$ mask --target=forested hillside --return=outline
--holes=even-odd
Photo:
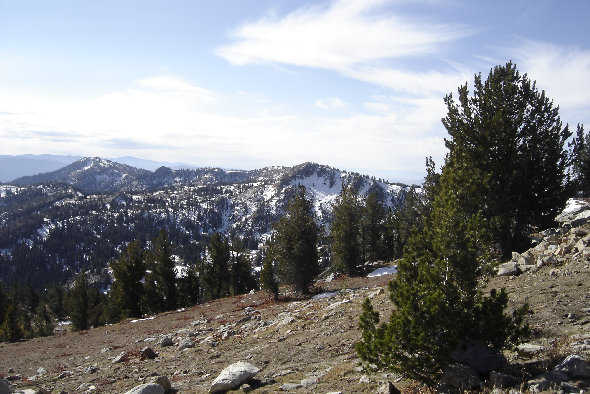
[[[163,167],[153,172],[142,170],[97,158],[86,158],[55,172],[21,179],[13,185],[0,186],[0,279],[9,286],[25,282],[39,289],[49,283],[63,283],[81,271],[92,271],[98,278],[109,261],[117,257],[127,243],[138,239],[142,245],[154,238],[161,229],[166,229],[177,260],[191,265],[201,253],[210,236],[215,232],[241,238],[253,255],[271,232],[273,224],[284,211],[288,200],[296,186],[303,185],[311,198],[319,223],[326,232],[331,221],[332,204],[342,189],[343,183],[347,183],[363,197],[373,193],[390,209],[399,208],[409,187],[310,163],[292,167],[273,167],[252,171],[230,171],[219,169],[173,170]],[[29,184],[34,181],[50,181],[49,183]]]

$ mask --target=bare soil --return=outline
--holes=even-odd
[[[9,379],[14,390],[31,389],[53,392],[81,393],[86,392],[122,393],[159,375],[166,375],[177,392],[208,392],[211,382],[227,366],[238,361],[247,361],[261,369],[257,377],[264,385],[250,388],[255,392],[279,392],[284,384],[293,384],[291,391],[314,393],[340,392],[345,393],[375,392],[384,381],[390,381],[405,392],[419,392],[421,387],[396,375],[385,373],[367,374],[360,369],[354,345],[360,338],[358,323],[362,300],[369,296],[382,317],[386,319],[392,307],[388,299],[387,282],[393,278],[389,275],[375,278],[340,278],[328,283],[321,283],[317,293],[334,292],[322,298],[296,297],[275,302],[264,292],[217,300],[188,309],[161,314],[149,320],[129,321],[81,332],[72,332],[10,344],[0,344],[0,375]],[[539,368],[540,363],[546,366],[563,356],[575,352],[590,356],[590,264],[589,260],[574,259],[561,266],[549,266],[514,277],[493,277],[487,287],[506,287],[510,295],[510,307],[514,308],[527,301],[532,309],[529,319],[534,335],[532,342],[547,345],[547,351],[540,358],[533,360],[520,360],[515,352],[506,352],[509,359],[524,369]],[[154,359],[140,360],[140,350],[149,346],[159,355]],[[196,346],[178,351],[177,343],[189,337]],[[172,336],[175,346],[160,347],[159,340],[164,335]],[[111,362],[122,352],[127,352],[129,359],[119,363]]]

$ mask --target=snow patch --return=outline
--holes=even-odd
[[[329,298],[333,297],[338,295],[338,292],[326,292],[315,295],[314,297],[312,297],[313,300]]]
[[[385,267],[377,269],[368,274],[367,277],[377,277],[387,275],[396,274],[397,272],[397,266],[394,266],[390,267]]]

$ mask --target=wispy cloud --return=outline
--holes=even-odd
[[[331,98],[320,99],[316,99],[315,101],[315,105],[320,108],[326,110],[335,110],[344,109],[348,107],[347,103],[338,97],[329,97]]]
[[[564,121],[577,122],[589,121],[590,105],[590,51],[573,46],[565,46],[548,43],[522,39],[518,47],[510,49],[516,56],[513,60],[517,63],[519,70],[525,71],[531,79],[537,81],[537,88],[545,90],[548,96],[554,100],[555,104],[560,106],[560,112]]]
[[[447,79],[441,72],[420,74],[386,66],[385,62],[413,57],[439,54],[447,44],[472,33],[463,26],[428,22],[413,19],[407,15],[398,15],[384,9],[388,1],[346,0],[337,0],[324,7],[317,6],[303,7],[282,18],[268,17],[242,25],[231,34],[236,43],[218,49],[217,53],[233,64],[240,65],[255,63],[285,64],[335,70],[347,76],[376,84],[414,93],[429,88],[428,84],[436,80],[436,84],[429,84],[438,88]],[[457,80],[454,75],[449,79]]]
[[[137,82],[138,85],[144,88],[152,89],[158,92],[168,93],[180,95],[187,95],[205,101],[211,101],[215,99],[216,95],[212,91],[192,84],[183,78],[173,75],[159,75],[142,79]]]

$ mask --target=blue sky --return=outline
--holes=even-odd
[[[128,155],[155,160],[247,169],[276,165],[292,165],[310,161],[395,180],[418,181],[424,173],[425,156],[432,156],[438,164],[443,161],[445,131],[440,121],[445,114],[443,98],[479,72],[486,75],[491,67],[511,60],[559,105],[563,123],[590,125],[590,42],[587,25],[590,15],[590,1],[515,1],[359,0],[308,1],[280,0],[60,1],[0,0],[0,154],[48,153],[112,157]]]

